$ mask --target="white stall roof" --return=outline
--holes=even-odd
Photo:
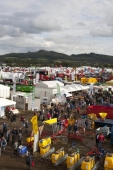
[[[56,80],[54,81],[42,81],[38,83],[37,87],[40,87],[45,88],[43,87],[49,88],[53,88],[57,87],[57,85],[58,83],[60,87],[63,87],[65,85],[61,82]]]
[[[0,84],[0,90],[5,89],[10,89],[10,87]]]
[[[0,98],[0,106],[6,106],[15,105],[17,103],[14,101],[3,98]]]

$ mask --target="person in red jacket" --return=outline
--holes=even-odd
[[[98,136],[98,147],[100,151],[102,148],[102,144],[105,140],[105,139],[104,135],[100,132]]]
[[[22,127],[24,125],[25,121],[25,119],[23,115],[22,115],[20,119],[20,120],[22,124]]]
[[[48,120],[51,119],[51,115],[48,111],[47,116]]]

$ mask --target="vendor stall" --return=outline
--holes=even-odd
[[[13,101],[3,98],[0,98],[0,117],[6,116],[5,115],[5,107],[8,106],[14,106],[15,108],[16,103],[17,102]]]

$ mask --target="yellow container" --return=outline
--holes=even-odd
[[[74,165],[80,158],[80,154],[79,153],[75,154],[77,153],[73,154],[72,155],[67,157],[67,162],[66,160],[67,165],[67,169],[70,169],[72,165]]]
[[[70,125],[74,125],[75,123],[75,119],[68,119],[68,124]]]
[[[53,154],[52,155],[52,163],[54,163],[55,164],[60,158],[64,156],[64,151],[61,151],[57,152]]]
[[[109,153],[111,154],[107,154],[105,158],[104,166],[105,170],[108,170],[113,169],[113,154]]]
[[[34,141],[34,137],[30,137],[26,139],[27,143],[29,143],[33,141]]]
[[[40,147],[40,156],[42,156],[47,153],[50,149],[50,145],[49,145],[45,147],[44,148]]]
[[[51,144],[51,138],[49,137],[47,138],[41,139],[39,142],[39,146],[42,147],[44,147]]]
[[[82,161],[81,168],[83,170],[91,170],[94,166],[95,162],[93,158],[91,158],[87,157],[86,159]]]

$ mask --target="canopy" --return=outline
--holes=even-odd
[[[71,97],[73,95],[69,93],[64,90],[62,92],[61,90],[61,95],[64,95],[65,93],[66,97]]]
[[[79,88],[79,85],[75,84],[73,84],[70,86],[76,89],[75,91],[79,91],[82,90],[80,86]]]
[[[76,88],[73,88],[71,85],[67,85],[63,87],[68,90],[70,91],[68,92],[72,92],[76,91]]]
[[[3,98],[0,98],[0,107],[3,106],[15,105],[17,103],[14,101]]]
[[[48,120],[44,121],[45,124],[52,125],[52,124],[57,123],[57,118],[55,118]]]

